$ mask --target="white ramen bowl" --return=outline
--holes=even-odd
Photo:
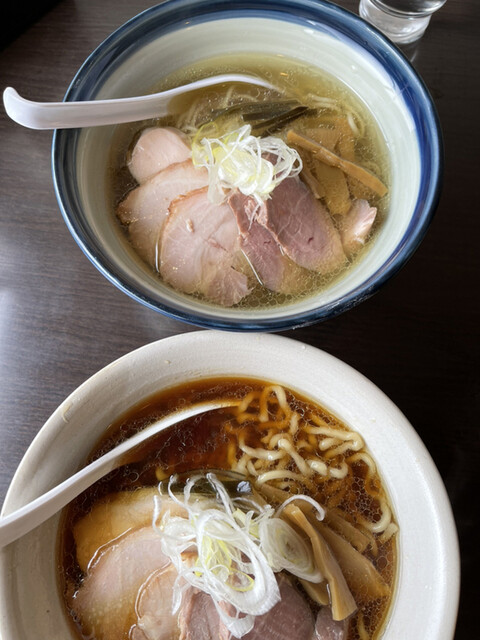
[[[459,590],[459,561],[457,537],[449,501],[437,470],[420,438],[398,408],[375,386],[352,368],[326,353],[288,338],[267,334],[248,334],[205,331],[189,333],[161,340],[130,353],[109,365],[85,382],[62,403],[42,428],[25,455],[12,481],[2,512],[8,514],[56,485],[80,467],[109,424],[131,407],[158,391],[192,380],[213,377],[252,377],[280,383],[318,403],[362,435],[377,464],[399,525],[398,544],[398,576],[390,612],[381,640],[417,639],[428,640],[451,640],[454,632]],[[63,610],[57,586],[56,537],[59,521],[58,515],[0,552],[0,637],[4,640],[73,640],[74,636]]]
[[[250,331],[270,331],[302,326],[326,319],[346,310],[376,292],[410,257],[424,236],[439,198],[442,169],[442,146],[440,130],[432,101],[420,78],[400,52],[376,30],[353,14],[322,0],[244,1],[170,0],[144,12],[121,27],[96,49],[77,73],[66,96],[67,101],[124,97],[146,93],[164,76],[190,64],[217,56],[246,53],[285,57],[323,69],[349,87],[372,112],[387,143],[391,166],[390,209],[375,242],[354,268],[324,291],[293,304],[263,309],[222,308],[176,292],[166,285],[135,255],[113,213],[107,182],[110,148],[115,129],[109,126],[79,130],[60,130],[55,133],[52,154],[54,180],[57,196],[65,221],[82,250],[107,278],[134,299],[164,314],[204,327]]]

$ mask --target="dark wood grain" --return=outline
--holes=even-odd
[[[456,518],[462,553],[462,596],[456,637],[460,640],[478,637],[478,510],[479,426],[479,248],[480,222],[478,188],[479,158],[478,111],[480,100],[480,10],[477,0],[451,0],[435,15],[421,43],[404,51],[422,76],[435,101],[443,129],[445,146],[445,175],[443,192],[434,221],[421,245],[408,264],[380,292],[356,308],[328,322],[285,334],[319,347],[349,363],[377,384],[403,411],[426,443],[445,483]],[[91,374],[121,355],[153,340],[197,329],[163,317],[141,306],[109,284],[81,253],[63,222],[54,196],[50,167],[51,133],[27,131],[9,121],[2,111],[0,119],[0,496],[2,502],[16,467],[39,428],[62,400]],[[60,100],[79,65],[112,30],[152,4],[144,0],[63,0],[0,52],[0,88],[10,85],[34,100]],[[357,2],[346,0],[337,3],[356,12]]]

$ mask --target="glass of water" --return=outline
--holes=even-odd
[[[359,11],[360,16],[375,26],[394,42],[401,44],[405,44],[413,42],[421,37],[427,28],[432,14],[445,4],[446,0],[360,0]]]

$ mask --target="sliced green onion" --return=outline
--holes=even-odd
[[[192,476],[185,484],[183,496],[174,493],[176,478],[172,476],[168,485],[168,496],[186,510],[187,517],[172,516],[168,510],[158,523],[158,515],[161,511],[161,497],[157,497],[154,518],[154,527],[162,537],[162,548],[177,570],[178,575],[174,589],[174,613],[180,608],[183,590],[188,586],[195,587],[211,595],[221,619],[233,636],[240,638],[252,629],[255,616],[265,614],[281,599],[275,572],[286,570],[300,578],[319,583],[323,578],[316,567],[312,549],[290,524],[276,516],[273,506],[258,503],[253,496],[231,498],[214,473]],[[213,496],[195,493],[195,485],[206,478],[213,490]]]
[[[244,195],[253,197],[260,204],[266,200],[277,185],[287,177],[298,175],[302,169],[302,162],[298,152],[279,138],[271,136],[262,138],[251,135],[251,125],[245,125],[233,131],[220,136],[211,135],[215,129],[210,122],[198,131],[192,142],[192,158],[195,166],[207,168],[209,175],[209,199],[214,202],[222,202],[232,189],[239,189]]]

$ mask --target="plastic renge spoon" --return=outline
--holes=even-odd
[[[116,124],[137,121],[150,118],[159,117],[167,114],[170,101],[180,94],[218,84],[230,82],[248,83],[270,89],[274,88],[270,83],[258,77],[241,74],[226,74],[206,78],[162,92],[137,97],[102,100],[48,103],[30,101],[20,96],[13,87],[8,87],[4,90],[3,97],[5,109],[9,117],[19,124],[32,129],[60,129],[85,127]]]
[[[0,518],[0,549],[18,539],[39,525],[59,511],[82,492],[111,471],[126,464],[125,454],[154,435],[188,418],[210,411],[236,405],[239,401],[231,400],[204,402],[184,408],[161,418],[123,442],[58,485],[19,509],[10,514]]]

